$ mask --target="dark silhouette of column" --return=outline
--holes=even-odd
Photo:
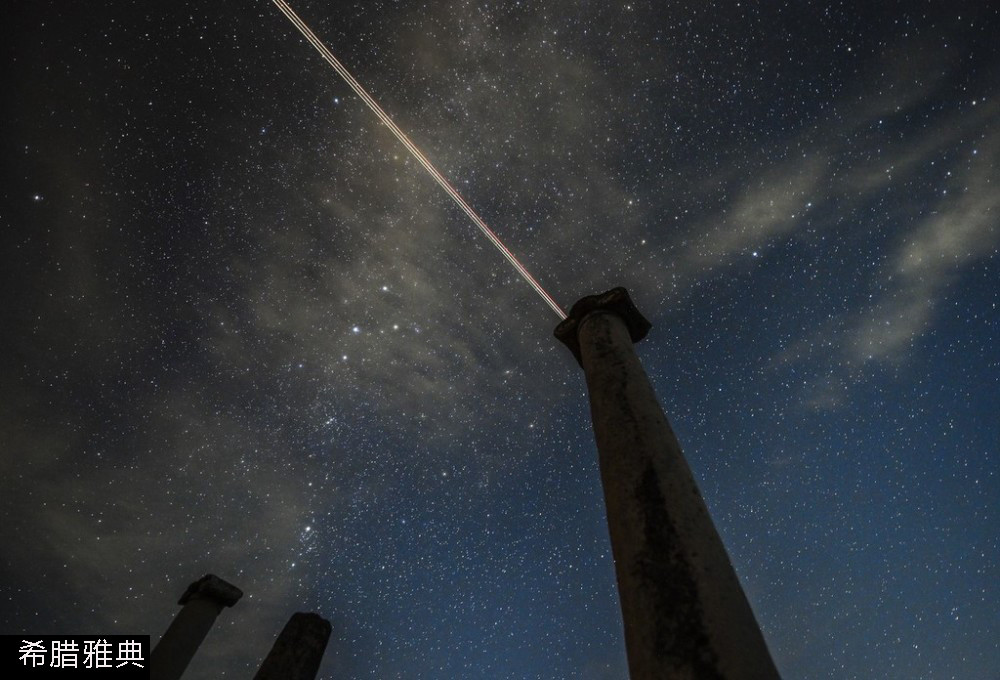
[[[586,375],[622,612],[631,680],[705,679],[767,680],[779,677],[754,616],[677,441],[632,346],[646,336],[651,325],[634,306],[625,288],[615,288],[606,293],[582,298],[555,330],[556,337],[570,348]]]
[[[182,675],[223,608],[233,606],[242,596],[242,591],[216,576],[209,574],[190,585],[178,601],[182,608],[152,651],[150,657],[150,680],[178,680]]]
[[[279,635],[253,680],[313,680],[317,673],[332,630],[331,623],[314,613],[294,613]]]

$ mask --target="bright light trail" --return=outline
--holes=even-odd
[[[551,295],[547,292],[464,199],[390,118],[351,74],[316,36],[284,0],[272,0],[278,8],[386,126],[463,211],[526,281],[561,319],[565,319],[567,315]]]

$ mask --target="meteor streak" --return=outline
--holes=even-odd
[[[502,254],[528,284],[537,292],[553,311],[562,319],[566,319],[566,313],[552,297],[538,282],[447,180],[389,117],[353,76],[316,36],[284,0],[271,0],[278,8],[372,111],[389,129],[440,186],[466,214],[479,229]]]

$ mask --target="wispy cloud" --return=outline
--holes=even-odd
[[[873,306],[857,315],[849,327],[846,354],[851,362],[897,359],[913,340],[928,328],[934,317],[935,307],[947,293],[949,286],[970,263],[995,254],[1000,243],[1000,134],[994,131],[979,142],[968,145],[964,157],[958,161],[954,177],[948,184],[952,191],[941,199],[929,215],[899,239],[888,259],[885,289]]]
[[[938,306],[969,265],[997,253],[1000,216],[1000,136],[995,131],[1000,123],[1000,105],[993,98],[956,102],[953,112],[928,115],[927,102],[939,97],[955,64],[930,47],[923,58],[913,52],[887,52],[884,68],[863,78],[861,87],[833,104],[830,115],[809,128],[791,133],[784,147],[791,151],[785,160],[767,163],[767,149],[755,150],[741,165],[706,181],[706,196],[721,186],[746,186],[684,233],[673,267],[681,289],[720,269],[754,261],[748,257],[789,241],[822,238],[829,244],[843,238],[861,238],[860,230],[869,228],[865,215],[874,215],[889,226],[884,244],[874,232],[867,246],[883,264],[859,281],[873,292],[864,307],[839,305],[821,326],[791,339],[774,358],[775,367],[808,362],[815,377],[808,381],[804,402],[819,409],[838,405],[856,382],[865,378],[868,362],[901,362],[907,358],[915,340],[934,325]],[[901,201],[897,197],[912,184],[920,186],[935,174],[940,176],[939,199],[931,204]],[[923,130],[905,122],[917,115],[929,121]]]
[[[703,276],[716,267],[728,263],[734,256],[747,254],[787,237],[798,229],[806,212],[810,209],[829,172],[829,162],[824,152],[795,158],[767,171],[739,196],[732,205],[704,222],[698,231],[702,234],[682,255],[682,266],[694,276]]]

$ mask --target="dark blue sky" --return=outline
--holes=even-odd
[[[243,588],[246,598],[222,616],[190,670],[191,678],[250,677],[292,611],[318,611],[335,625],[322,673],[337,678],[623,678],[626,672],[619,610],[583,377],[569,353],[551,337],[557,319],[268,1],[224,2],[16,3],[6,22],[0,263],[5,292],[0,373],[0,633],[163,633],[187,583],[210,571]],[[676,431],[784,678],[997,678],[1000,397],[1000,257],[1000,16],[986,3],[428,3],[307,1],[292,5],[565,308],[584,295],[625,284],[654,327],[638,351]]]

